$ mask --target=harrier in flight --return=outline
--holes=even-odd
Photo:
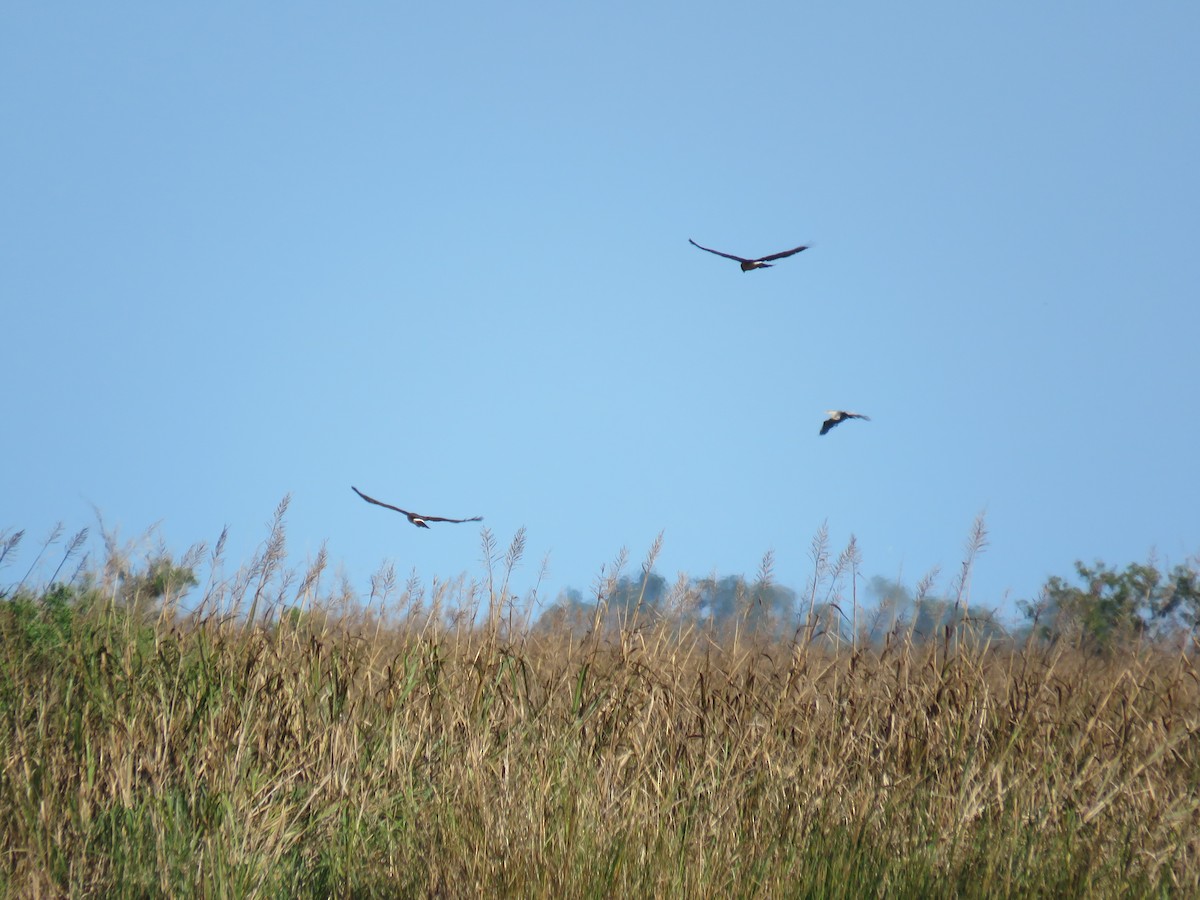
[[[746,272],[755,269],[771,267],[773,261],[791,256],[809,248],[810,245],[804,245],[785,251],[753,259],[748,259],[704,247],[689,238],[689,243],[698,248],[722,257],[739,262],[742,271]]]
[[[420,515],[377,500],[364,494],[352,485],[352,490],[368,503],[375,504],[400,513],[407,517],[408,521],[420,528],[428,528],[428,522],[437,522],[458,523],[482,521],[481,516],[464,519],[459,519]]]
[[[834,427],[847,419],[861,419],[866,421],[870,421],[868,416],[847,411],[837,410],[831,410],[826,412],[829,417],[824,421],[819,435],[824,435]]]

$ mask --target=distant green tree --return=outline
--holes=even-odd
[[[185,566],[177,566],[169,555],[163,554],[149,561],[145,570],[126,575],[122,580],[119,593],[119,601],[132,612],[141,613],[157,612],[164,603],[176,601],[189,589],[198,583],[193,570]]]
[[[1200,627],[1200,572],[1190,566],[1180,564],[1173,569],[1154,598],[1153,613],[1158,623],[1177,624],[1194,634]]]
[[[665,578],[653,572],[633,577],[621,577],[607,600],[609,611],[619,615],[622,621],[631,622],[635,617],[643,619],[658,609],[667,592],[668,586]]]
[[[1076,586],[1055,575],[1045,583],[1038,603],[1021,603],[1024,614],[1035,624],[1039,636],[1056,639],[1064,637],[1078,641],[1081,647],[1096,652],[1107,652],[1122,642],[1155,631],[1162,633],[1181,627],[1194,631],[1200,623],[1200,580],[1195,569],[1181,565],[1165,575],[1152,565],[1132,563],[1122,573],[1098,561],[1091,568],[1078,560],[1074,566],[1082,585]]]
[[[651,571],[643,575],[621,577],[612,586],[611,592],[603,599],[601,627],[606,628],[633,628],[655,618],[668,591],[666,579]],[[567,588],[538,618],[536,630],[543,632],[567,631],[579,635],[589,632],[595,624],[596,601],[585,601],[579,589]]]
[[[915,595],[902,583],[876,575],[868,584],[868,596],[874,597],[875,609],[864,614],[869,640],[880,644],[889,634],[909,636],[916,642],[938,639],[945,636],[947,627],[959,633],[968,628],[974,636],[982,640],[997,641],[1008,637],[1008,632],[993,610],[973,608],[967,614],[952,598],[933,596],[923,588]]]
[[[698,595],[698,610],[701,618],[710,619],[717,628],[723,628],[743,619],[748,628],[782,634],[793,620],[796,607],[796,593],[791,589],[774,583],[750,582],[744,576],[732,575],[719,578],[712,577],[694,580],[693,585]]]
[[[584,600],[581,592],[577,589],[569,588],[560,592],[556,600],[540,614],[534,626],[534,632],[549,634],[568,633],[581,636],[587,632],[594,620],[594,604]]]
[[[882,642],[889,633],[896,633],[909,630],[915,601],[910,589],[898,580],[876,575],[869,580],[866,591],[871,607],[866,612],[864,618],[869,639],[873,642]]]
[[[706,621],[721,629],[740,621],[747,627],[781,635],[793,629],[797,595],[789,588],[769,582],[749,581],[744,576],[692,579],[691,586],[696,598],[692,611],[684,615],[685,621]],[[619,578],[603,601],[603,627],[631,628],[668,614],[662,609],[671,592],[671,586],[662,576],[652,573]],[[541,631],[567,630],[581,634],[591,629],[595,621],[596,602],[585,600],[581,592],[575,589],[567,589],[540,615],[536,628]]]

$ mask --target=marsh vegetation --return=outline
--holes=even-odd
[[[896,622],[869,639],[822,626],[821,602],[848,613],[835,559],[815,560],[813,602],[802,596],[796,628],[784,631],[755,613],[754,582],[730,619],[687,615],[689,581],[646,615],[636,595],[610,608],[622,578],[619,564],[596,580],[591,620],[585,627],[537,616],[507,593],[523,536],[502,552],[484,531],[486,571],[478,580],[403,584],[386,568],[362,600],[325,581],[323,554],[300,572],[287,570],[282,506],[260,556],[224,577],[218,546],[137,564],[110,543],[107,561],[38,587],[9,585],[0,604],[0,883],[7,894],[135,896],[760,896],[1195,895],[1200,889],[1200,678],[1190,646],[1143,640],[1102,652],[1028,631],[1022,640],[980,636],[968,615],[930,636]],[[10,566],[18,549],[10,534],[2,546]]]

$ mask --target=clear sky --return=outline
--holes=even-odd
[[[778,582],[803,589],[812,534],[827,521],[835,551],[856,534],[867,574],[915,580],[936,564],[948,590],[975,515],[986,510],[990,542],[974,574],[972,603],[1008,609],[1078,560],[1181,562],[1200,550],[1200,372],[1196,358],[1200,323],[1200,4],[1180,2],[836,3],[45,3],[10,0],[0,11],[0,337],[5,362],[0,527],[26,528],[31,547],[60,521],[73,530],[103,521],[131,538],[153,524],[176,553],[229,527],[231,563],[248,559],[283,494],[292,493],[288,548],[299,566],[327,540],[330,557],[360,589],[383,560],[428,579],[481,574],[478,525],[442,525],[424,532],[354,496],[349,486],[427,515],[482,516],[503,545],[526,526],[528,583],[549,553],[548,593],[587,585],[623,545],[636,563],[663,530],[659,574],[750,574],[773,548]],[[813,243],[770,270],[751,272],[689,246],[688,239],[748,257]],[[817,437],[827,408],[870,414]]]

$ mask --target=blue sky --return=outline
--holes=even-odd
[[[289,550],[299,565],[322,545],[360,588],[385,559],[426,579],[481,574],[477,526],[417,528],[354,497],[349,486],[425,514],[484,517],[502,544],[527,527],[526,581],[550,554],[545,594],[587,585],[623,545],[637,561],[662,530],[661,575],[753,574],[765,550],[775,550],[777,580],[803,589],[812,534],[826,521],[836,550],[856,534],[867,574],[915,580],[937,564],[948,589],[976,513],[986,511],[990,542],[974,574],[972,603],[1007,609],[1078,559],[1183,561],[1200,550],[1196,344],[1200,293],[1200,6],[1181,3],[659,4],[66,4],[8,2],[0,13],[0,289],[6,369],[0,527],[25,528],[32,543],[61,521],[71,530],[103,520],[131,538],[153,524],[177,552],[230,526],[230,559],[243,561],[264,537],[275,503],[290,492]],[[758,273],[693,249],[686,241],[752,256],[811,242],[812,249]],[[870,414],[818,438],[826,408]]]

